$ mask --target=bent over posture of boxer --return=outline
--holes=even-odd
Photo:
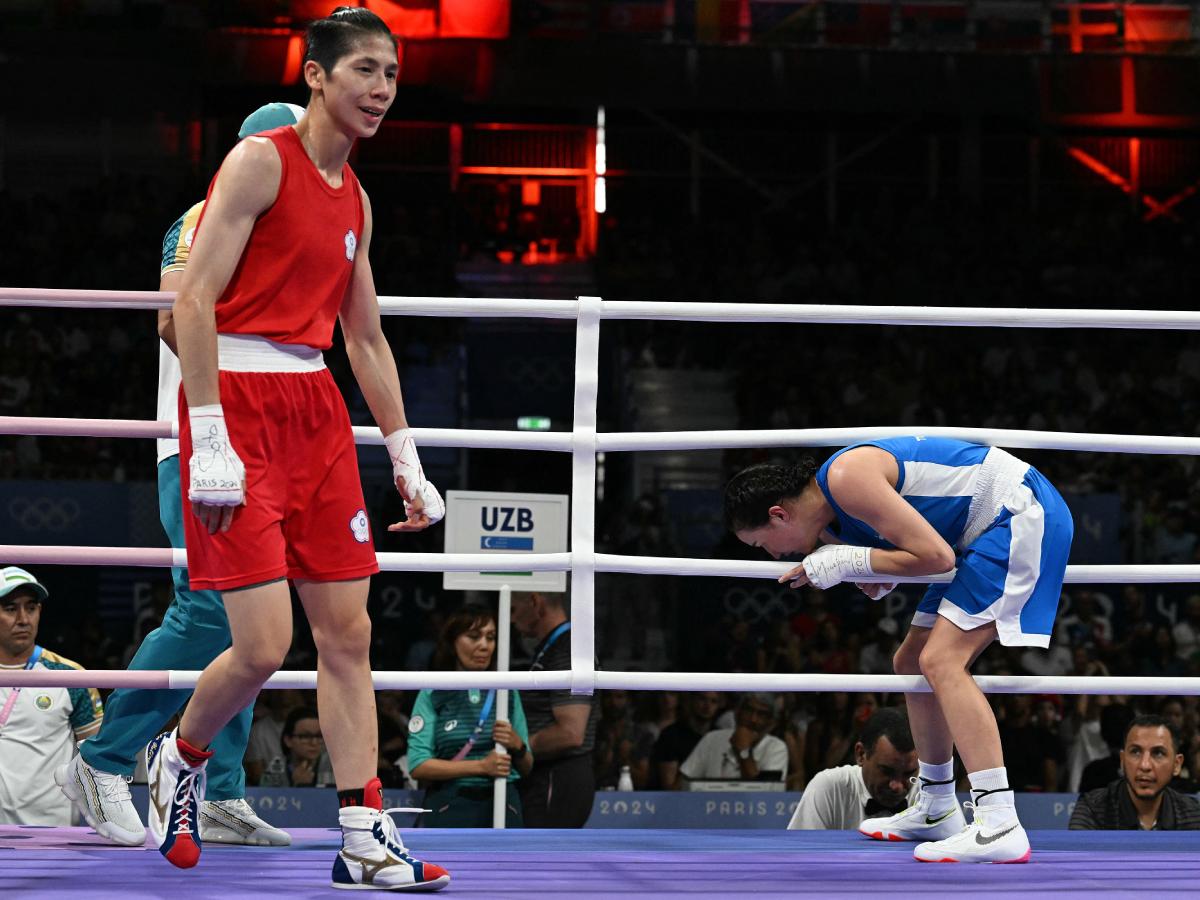
[[[913,853],[917,860],[932,862],[1026,862],[1032,851],[1017,817],[995,716],[969,672],[970,664],[997,638],[1003,645],[1048,647],[1073,534],[1072,516],[1058,492],[1037,470],[1003,450],[949,439],[904,437],[862,443],[838,451],[818,469],[810,458],[794,466],[758,465],[732,478],[725,492],[725,522],[741,540],[774,556],[805,554],[804,561],[779,580],[824,589],[853,580],[873,599],[881,598],[893,585],[860,582],[876,575],[921,576],[957,570],[951,583],[929,586],[894,661],[898,674],[924,674],[934,692],[905,695],[919,760],[920,791],[914,805],[894,816],[863,820],[859,831],[878,840],[922,840]],[[971,780],[973,820],[968,826],[954,796],[953,750],[956,745]]]

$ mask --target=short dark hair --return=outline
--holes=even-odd
[[[335,9],[327,18],[312,21],[306,30],[304,63],[310,60],[317,62],[327,73],[331,71],[339,60],[348,54],[358,39],[370,35],[384,36],[395,42],[394,36],[384,20],[367,8],[342,6]]]
[[[280,738],[281,748],[286,756],[288,747],[283,742],[283,738],[291,737],[294,733],[297,723],[301,720],[310,718],[319,720],[318,710],[312,706],[302,705],[293,708],[287,715]]]
[[[880,738],[886,736],[898,752],[907,753],[915,750],[915,745],[906,713],[898,707],[883,707],[875,711],[863,726],[860,738],[865,752],[869,755],[873,753]]]
[[[770,508],[785,499],[797,497],[816,473],[817,465],[813,457],[805,456],[790,464],[758,464],[742,470],[730,480],[725,489],[723,515],[725,528],[731,531],[758,528],[767,523]]]
[[[497,622],[496,613],[488,606],[478,603],[466,603],[446,620],[438,639],[432,658],[432,669],[440,671],[449,671],[456,669],[457,659],[455,643],[460,636],[475,627]],[[488,668],[495,668],[495,655]]]
[[[1134,728],[1143,727],[1155,728],[1160,727],[1164,728],[1169,732],[1172,742],[1172,748],[1176,754],[1182,752],[1183,741],[1181,732],[1174,723],[1162,716],[1155,714],[1142,714],[1133,718],[1126,729],[1122,747],[1128,743],[1129,736]]]

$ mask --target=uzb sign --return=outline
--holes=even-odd
[[[496,492],[448,491],[446,497],[445,553],[554,553],[567,551],[568,497],[564,495],[500,493]],[[506,583],[515,590],[565,591],[566,587],[566,572],[445,572],[443,585],[445,589],[480,589],[497,590]]]

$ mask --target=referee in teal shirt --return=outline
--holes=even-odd
[[[518,692],[510,691],[511,723],[495,718],[495,691],[479,689],[459,690],[423,690],[418,694],[409,723],[408,763],[411,776],[428,785],[424,804],[433,811],[424,815],[419,823],[425,827],[492,827],[494,778],[507,777],[506,827],[522,827],[523,821],[520,800],[514,785],[516,778],[529,775],[534,760],[528,749],[528,728]],[[497,636],[496,615],[485,606],[469,604],[447,620],[434,654],[435,670],[486,671],[493,667]],[[497,752],[496,745],[501,743],[508,751],[507,755]]]

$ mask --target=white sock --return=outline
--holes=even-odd
[[[977,808],[987,813],[989,825],[998,824],[1016,820],[1015,795],[1009,786],[1007,772],[1005,766],[969,773],[973,799]]]
[[[954,795],[954,786],[953,759],[947,762],[939,764],[929,763],[919,759],[919,775],[921,782],[921,790],[932,795]]]

